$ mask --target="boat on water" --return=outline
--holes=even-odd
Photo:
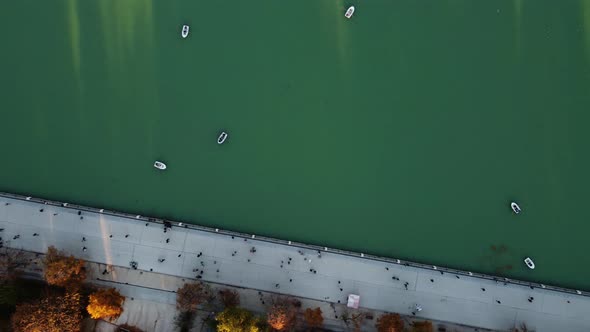
[[[189,36],[190,26],[188,25],[183,25],[181,33],[182,38],[187,38],[188,34]]]
[[[228,135],[224,130],[223,133],[222,131],[218,137],[217,143],[219,144],[223,144],[226,140],[228,136]]]
[[[154,163],[154,167],[161,170],[165,170],[167,167],[165,163],[159,161],[155,161]]]
[[[354,6],[350,6],[345,13],[345,16],[348,20],[349,19],[353,16],[355,9],[355,7]]]
[[[521,208],[519,206],[516,202],[511,202],[511,207],[512,209],[515,214],[519,214],[521,212]]]
[[[530,257],[526,257],[524,260],[524,261],[528,268],[533,269],[535,269],[535,265],[531,258]]]

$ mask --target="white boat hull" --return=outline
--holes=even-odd
[[[349,19],[353,16],[355,9],[355,7],[354,6],[350,6],[345,13],[345,16],[348,20]]]
[[[228,136],[229,135],[225,132],[221,132],[218,138],[217,143],[219,144],[223,144],[226,140]]]
[[[160,170],[165,170],[167,167],[165,163],[159,161],[155,161],[154,163],[154,167]]]
[[[190,30],[190,26],[188,25],[183,25],[181,33],[182,38],[187,38],[189,34]]]
[[[524,261],[528,268],[531,269],[535,269],[535,265],[531,258],[530,257],[526,257]]]
[[[519,214],[521,211],[521,210],[518,204],[514,202],[511,202],[511,207],[513,211],[515,214]]]

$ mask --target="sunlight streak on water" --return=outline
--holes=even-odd
[[[69,22],[69,28],[72,57],[74,71],[78,82],[78,85],[81,89],[81,76],[80,69],[81,61],[80,38],[80,20],[78,12],[78,0],[67,0],[67,15]]]

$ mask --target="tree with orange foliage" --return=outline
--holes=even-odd
[[[296,321],[297,309],[293,305],[292,301],[282,298],[275,298],[273,303],[267,315],[267,323],[274,329],[278,331],[284,331],[289,330],[294,327]]]
[[[378,332],[401,332],[404,327],[404,323],[400,315],[392,313],[388,313],[382,315],[377,321],[376,325]]]
[[[92,319],[101,319],[106,318],[111,321],[119,317],[123,311],[123,306],[125,299],[115,288],[111,288],[107,289],[100,289],[89,296],[89,304],[86,308]]]
[[[318,328],[322,326],[323,324],[323,318],[321,309],[318,307],[314,309],[308,308],[307,308],[304,313],[304,318],[307,325],[311,328]]]
[[[433,332],[433,326],[432,322],[428,321],[424,321],[420,322],[416,322],[412,323],[412,332]]]
[[[85,264],[84,260],[78,259],[71,255],[67,256],[64,252],[58,251],[55,247],[51,246],[48,249],[44,262],[45,266],[45,279],[50,285],[54,285],[71,289],[76,290],[80,288],[81,284],[86,278]]]
[[[63,296],[54,296],[41,299],[31,303],[24,303],[16,306],[16,310],[11,318],[12,327],[14,332],[54,332],[71,331],[73,332],[80,331],[80,325],[82,320],[80,294],[78,293],[67,293]]]
[[[187,283],[177,290],[177,309],[181,312],[196,312],[199,305],[204,302],[208,300],[211,296],[211,291],[208,285],[198,282],[200,283]]]

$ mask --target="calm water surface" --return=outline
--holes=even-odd
[[[1,71],[0,90],[1,190],[162,217],[293,240],[579,288],[590,289],[587,259],[590,211],[587,207],[590,161],[588,149],[590,135],[590,1],[510,0],[479,1],[385,0],[346,2],[334,0],[259,1],[39,0],[7,0],[0,3]],[[230,132],[228,142],[220,147],[215,142],[220,129]],[[509,210],[509,202],[517,199],[524,211],[517,217]],[[191,24],[190,38],[182,40],[178,34],[183,23]],[[154,159],[167,162],[168,171],[160,173],[152,167]],[[351,3],[357,6],[355,16],[347,21],[342,14]],[[532,256],[538,268],[528,271],[521,259]]]

